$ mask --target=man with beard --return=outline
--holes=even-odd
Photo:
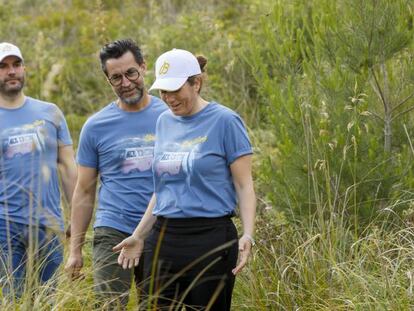
[[[166,105],[158,98],[149,95],[145,89],[143,77],[146,71],[146,65],[139,47],[130,39],[115,41],[104,46],[100,52],[101,68],[118,99],[111,103],[88,119],[81,131],[77,157],[78,167],[78,177],[72,205],[70,254],[65,269],[72,279],[82,276],[80,271],[83,265],[82,248],[87,229],[92,217],[97,181],[99,175],[100,186],[98,198],[98,206],[95,217],[93,247],[94,285],[99,301],[107,303],[103,308],[123,308],[127,303],[133,274],[137,285],[142,279],[142,264],[134,270],[123,270],[117,263],[117,255],[112,252],[112,247],[131,234],[143,215],[153,192],[152,163],[156,121],[161,113],[167,109]]]
[[[63,259],[63,249],[61,241],[64,225],[60,203],[59,174],[62,182],[62,187],[67,201],[70,202],[76,181],[76,167],[70,134],[63,114],[56,105],[26,96],[22,93],[25,81],[25,67],[20,49],[12,44],[4,42],[0,44],[0,249],[0,284],[3,288],[3,293],[19,297],[23,292],[25,282],[29,287],[38,282],[43,283],[51,278]],[[36,272],[35,277],[26,277],[26,266],[31,273]]]

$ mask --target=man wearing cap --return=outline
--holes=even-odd
[[[117,263],[117,255],[112,252],[112,247],[131,234],[143,215],[153,192],[152,167],[153,152],[155,137],[155,127],[158,116],[168,108],[159,98],[149,95],[145,89],[144,80],[146,65],[140,48],[130,39],[115,41],[104,46],[100,52],[101,67],[117,98],[87,120],[81,132],[77,156],[79,178],[76,187],[73,200],[71,222],[72,226],[70,252],[66,267],[67,272],[73,279],[81,276],[80,270],[83,265],[82,250],[85,234],[92,217],[98,176],[100,181],[97,210],[95,215],[93,247],[94,286],[100,301],[107,303],[109,308],[122,308],[128,303],[128,295],[134,273],[136,284],[142,280],[141,273],[142,265],[135,269],[123,270]]]
[[[17,46],[4,42],[0,44],[0,249],[0,279],[3,292],[20,296],[24,290],[23,286],[27,275],[26,267],[30,267],[30,273],[39,272],[38,278],[42,284],[51,278],[63,259],[63,249],[60,240],[64,227],[60,201],[59,182],[59,174],[66,199],[70,204],[76,179],[76,168],[70,134],[63,114],[56,105],[26,96],[22,93],[25,81],[25,69],[21,52]],[[37,281],[32,277],[27,277],[29,285]]]

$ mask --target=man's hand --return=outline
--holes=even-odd
[[[82,279],[84,278],[84,274],[80,272],[83,266],[83,259],[81,254],[77,255],[73,254],[70,254],[65,266],[65,271],[68,276],[71,280]]]

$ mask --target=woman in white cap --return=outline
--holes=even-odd
[[[184,50],[174,49],[161,55],[156,61],[156,80],[150,89],[159,89],[161,97],[171,109],[160,115],[157,123],[153,165],[155,192],[144,217],[132,235],[116,246],[114,250],[121,251],[117,262],[125,268],[136,266],[142,253],[145,255],[147,283],[146,290],[159,309],[185,305],[198,310],[230,310],[232,293],[236,274],[242,270],[246,263],[254,243],[253,236],[256,207],[256,202],[251,172],[252,148],[243,121],[235,112],[213,101],[207,102],[200,95],[203,83],[203,69],[207,60]],[[238,240],[236,229],[231,219],[238,203],[240,211],[243,233]]]

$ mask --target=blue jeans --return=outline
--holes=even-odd
[[[11,294],[19,298],[23,294],[25,282],[29,287],[38,282],[43,283],[49,281],[63,260],[63,247],[58,236],[48,228],[40,226],[30,226],[0,219],[0,284],[3,288],[4,295]],[[25,280],[27,274],[31,275]],[[28,268],[28,273],[25,272]]]

